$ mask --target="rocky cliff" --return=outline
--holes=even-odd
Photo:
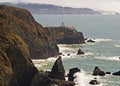
[[[0,5],[0,86],[31,86],[31,84],[35,75],[39,72],[38,71],[34,65],[31,60],[31,56],[33,58],[47,58],[50,56],[57,55],[59,50],[53,39],[47,36],[46,32],[42,26],[36,22],[28,11],[23,9],[11,7],[3,5]]]
[[[28,11],[23,9],[17,8],[1,5],[0,8],[0,14],[1,28],[4,28],[5,31],[5,28],[9,28],[12,33],[15,34],[16,34],[23,39],[23,42],[24,40],[26,44],[29,49],[31,58],[37,59],[40,58],[47,58],[51,56],[54,56],[58,54],[59,50],[53,39],[50,36],[49,38],[45,29],[44,31],[44,29],[41,25],[36,22],[32,16]]]
[[[47,33],[50,37],[51,36],[55,39],[57,44],[80,44],[85,43],[84,37],[82,32],[78,32],[75,28],[71,27],[62,26],[58,27],[45,27],[46,31],[47,29]]]
[[[13,31],[17,29],[17,25],[15,28],[14,24],[19,22],[15,21],[13,23],[12,18],[14,21],[14,17],[11,16],[13,15],[7,15],[12,13],[10,13],[10,11],[14,13],[16,11],[18,11],[13,8],[5,6],[0,6],[0,86],[30,86],[31,83],[34,76],[37,72],[37,70],[31,60],[30,57],[28,46],[24,41],[20,35],[15,31]],[[10,23],[13,24],[14,28],[13,30],[11,25],[10,27]],[[8,14],[6,13],[8,12]],[[11,22],[10,20],[11,18]],[[16,20],[16,17],[15,18]]]

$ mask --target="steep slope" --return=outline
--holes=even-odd
[[[11,31],[12,31],[14,35],[15,34],[19,35],[25,42],[26,43],[28,48],[29,48],[31,58],[35,59],[42,58],[42,59],[47,58],[51,56],[54,56],[58,54],[59,50],[53,39],[46,34],[46,32],[42,26],[36,22],[32,16],[28,11],[23,9],[17,8],[1,5],[0,8],[0,15],[1,21],[4,21],[4,24],[2,24],[6,27],[9,27]],[[4,16],[5,18],[2,17]]]
[[[0,77],[1,81],[0,86],[30,86],[31,83],[34,76],[37,72],[37,70],[32,62],[30,58],[29,50],[28,47],[22,38],[14,31],[13,30],[9,24],[10,23],[9,18],[10,16],[11,18],[11,15],[7,16],[7,11],[9,12],[10,10],[14,12],[11,7],[4,6],[0,6],[0,69],[1,69],[0,73]],[[13,16],[11,19],[14,18]],[[8,7],[9,9],[9,10],[7,9]]]

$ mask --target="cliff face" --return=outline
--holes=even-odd
[[[0,86],[30,86],[32,80],[34,76],[37,72],[37,70],[33,64],[30,58],[29,51],[28,47],[22,38],[16,33],[15,33],[9,24],[10,22],[8,20],[11,15],[7,16],[6,12],[12,9],[13,8],[10,8],[4,12],[4,8],[5,9],[9,8],[5,6],[0,6],[0,71],[1,69],[0,73],[0,77],[1,83],[0,81]]]
[[[57,44],[80,44],[85,43],[84,37],[82,33],[83,32],[79,32],[73,28],[62,26],[60,27],[45,27],[46,31],[47,29],[47,34],[51,36],[55,39]]]
[[[36,22],[30,13],[26,10],[18,8],[10,7],[2,5],[1,7],[0,5],[0,17],[3,22],[4,19],[4,24],[3,25],[10,28],[11,31],[13,31],[13,34],[17,34],[18,35],[24,40],[27,45],[29,49],[31,58],[37,59],[35,58],[47,58],[51,56],[54,56],[58,54],[59,50],[53,39],[46,34],[47,33],[41,25]],[[4,18],[3,17],[4,15]]]
[[[31,86],[32,81],[34,77],[38,72],[38,71],[32,62],[30,57],[35,58],[46,58],[50,56],[58,54],[58,48],[54,42],[53,39],[47,36],[46,32],[41,25],[36,22],[35,21],[29,12],[23,9],[16,8],[2,5],[0,7],[0,86]]]

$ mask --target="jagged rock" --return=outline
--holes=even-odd
[[[95,43],[95,41],[91,39],[87,40],[87,42]]]
[[[105,75],[105,72],[100,70],[99,67],[95,67],[94,72],[93,70],[93,75],[98,76],[96,75],[103,76]]]
[[[88,83],[92,85],[97,85],[101,83],[96,80],[92,80]]]
[[[111,74],[113,75],[120,76],[120,71],[117,72],[113,73]]]
[[[50,74],[48,76],[53,79],[56,79],[65,80],[65,71],[62,61],[61,57],[59,57],[54,64],[52,68],[52,70]]]
[[[68,79],[69,81],[73,81],[75,77],[74,78],[74,74],[77,72],[78,72],[82,71],[80,69],[76,67],[76,68],[69,69]]]
[[[84,54],[84,53],[80,48],[77,53],[77,55]]]

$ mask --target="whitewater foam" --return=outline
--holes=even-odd
[[[115,44],[114,46],[118,48],[120,47],[120,45]]]
[[[74,86],[92,86],[88,83],[95,78],[99,79],[99,76],[94,76],[86,74],[85,71],[81,70],[81,72],[78,72],[74,74],[74,78],[75,77],[74,81],[76,85]],[[103,86],[103,84],[101,83],[98,85],[93,85],[96,86]]]
[[[107,57],[103,56],[103,58],[101,55],[100,57],[96,57],[96,58],[105,60],[109,60],[120,61],[120,56],[113,56],[109,57],[105,56]]]

